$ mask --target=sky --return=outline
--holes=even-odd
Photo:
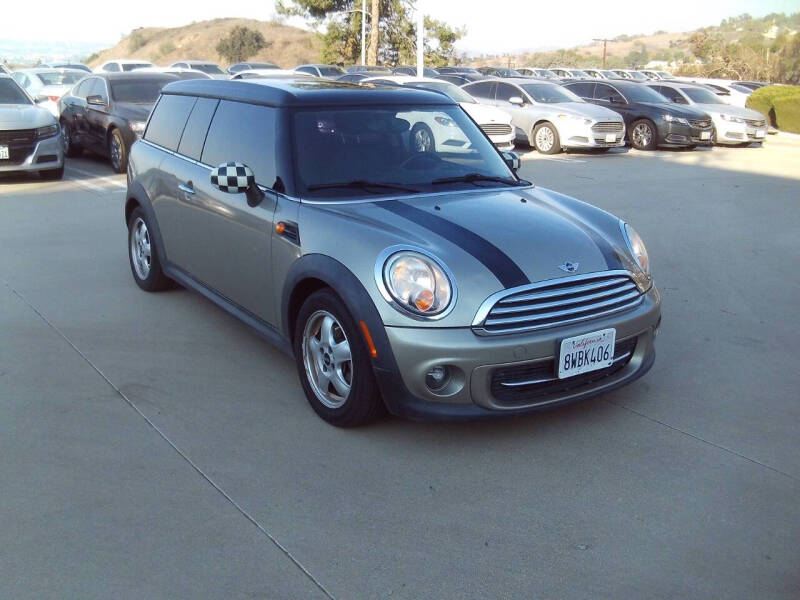
[[[615,0],[608,2],[593,0],[496,0],[492,2],[473,0],[416,0],[430,16],[467,29],[467,34],[457,45],[459,50],[472,54],[488,53],[497,54],[528,49],[545,49],[569,47],[585,43],[596,37],[613,37],[620,34],[651,33],[657,30],[680,32],[717,24],[724,18],[747,12],[756,17],[773,12],[800,12],[800,0],[673,0],[669,2],[645,0]],[[0,40],[41,40],[115,43],[134,28],[146,26],[169,27],[184,25],[190,22],[222,17],[244,17],[267,20],[275,15],[273,0],[237,0],[233,2],[214,0],[196,0],[191,3],[150,0],[114,4],[115,12],[57,0],[38,0],[35,4],[14,0],[4,2],[0,24]]]

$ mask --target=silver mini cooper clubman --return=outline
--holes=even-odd
[[[131,268],[135,282],[146,291],[162,290],[173,280],[207,297],[293,356],[310,406],[325,420],[339,426],[361,425],[386,411],[413,418],[450,419],[513,415],[606,392],[641,377],[654,362],[654,339],[660,323],[660,295],[652,281],[646,248],[633,228],[608,213],[574,199],[535,186],[517,176],[518,158],[500,152],[457,104],[442,94],[405,88],[366,88],[332,81],[252,80],[242,82],[202,80],[176,82],[165,87],[141,138],[131,149],[125,212]],[[445,140],[433,145],[437,151],[420,151],[412,136],[423,124],[433,131],[453,130],[469,142],[449,151]]]

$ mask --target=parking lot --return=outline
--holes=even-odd
[[[657,284],[663,295],[663,321],[654,368],[642,380],[598,399],[526,417],[493,422],[424,424],[391,418],[362,429],[341,431],[315,416],[300,388],[293,362],[213,304],[180,288],[160,294],[144,294],[133,283],[126,254],[125,180],[99,158],[68,159],[63,182],[24,177],[0,180],[0,522],[0,596],[7,598],[481,598],[797,598],[800,593],[800,367],[798,301],[800,294],[800,137],[778,134],[759,147],[643,152],[616,149],[607,154],[524,155],[520,176],[609,210],[634,225],[647,243]]]

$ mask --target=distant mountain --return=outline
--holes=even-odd
[[[97,51],[108,46],[107,42],[84,42],[44,40],[32,41],[4,40],[0,38],[0,62],[6,62],[12,64],[32,64],[56,60],[80,60]]]
[[[215,49],[218,42],[235,26],[244,26],[261,32],[268,46],[248,60],[272,62],[287,69],[306,62],[318,62],[321,44],[316,33],[278,23],[238,18],[230,18],[196,22],[185,26],[172,28],[139,28],[134,30],[114,46],[96,53],[89,58],[89,65],[93,67],[113,58],[135,58],[148,60],[159,65],[167,65],[182,59],[223,62]]]

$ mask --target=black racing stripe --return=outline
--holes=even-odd
[[[448,220],[426,211],[397,200],[388,200],[376,203],[376,205],[407,219],[441,236],[466,251],[486,266],[505,288],[511,288],[531,283],[529,279],[516,263],[511,258],[490,242],[469,230]]]
[[[595,244],[603,256],[609,270],[622,270],[625,268],[618,254],[612,245],[594,229],[569,212],[562,209],[554,203],[544,201],[547,207],[581,229]]]

